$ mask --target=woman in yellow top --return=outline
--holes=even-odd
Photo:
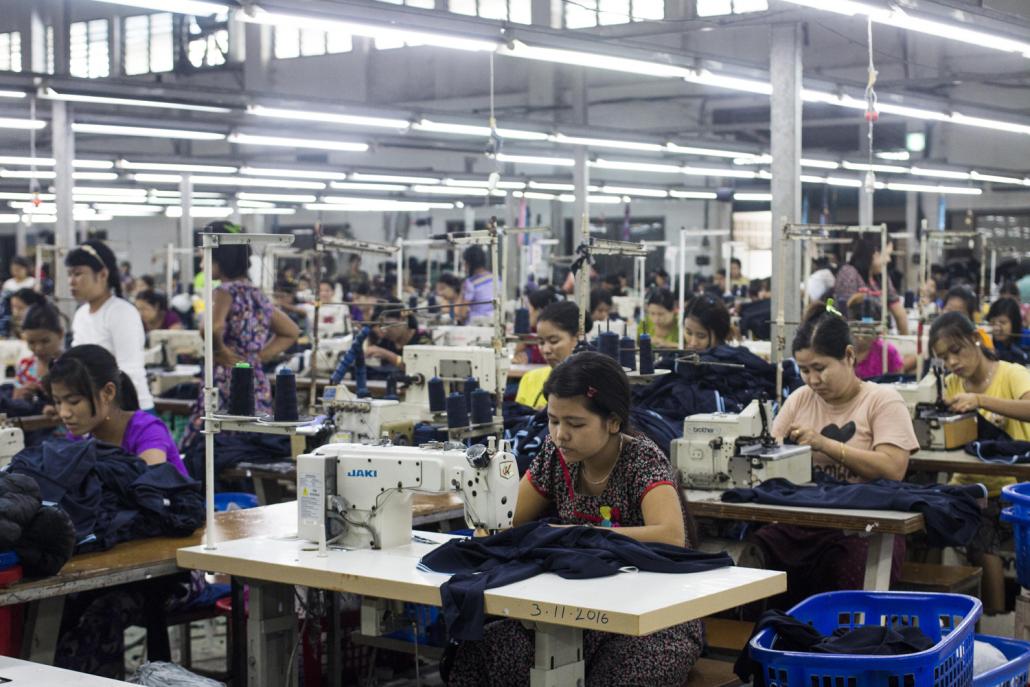
[[[538,410],[548,405],[543,393],[543,388],[553,368],[571,356],[577,342],[579,323],[579,307],[571,301],[563,301],[546,306],[538,315],[536,325],[538,344],[547,366],[530,371],[521,378],[515,402]],[[588,314],[584,328],[589,331],[592,325]]]
[[[998,360],[993,351],[983,344],[978,330],[963,312],[948,312],[937,318],[931,327],[929,345],[935,356],[942,360],[950,373],[945,380],[945,399],[954,412],[977,412],[1004,431],[1014,440],[1030,441],[1030,372],[1024,366]],[[995,552],[999,543],[998,512],[998,497],[1001,487],[1017,481],[1012,478],[957,474],[951,480],[956,483],[982,483],[988,488],[990,500],[983,514],[980,531],[967,548],[967,556],[973,564],[984,568],[983,596],[985,612],[996,612],[1003,604],[1002,562]]]
[[[656,288],[648,298],[646,309],[646,316],[640,326],[640,333],[645,333],[651,336],[653,348],[676,349],[679,344],[678,315],[675,295],[669,290],[664,288]]]

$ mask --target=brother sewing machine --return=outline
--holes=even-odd
[[[498,451],[491,440],[489,446],[476,445],[466,449],[458,444],[433,444],[417,447],[345,444],[329,444],[297,457],[298,537],[317,542],[324,536],[327,543],[348,548],[389,548],[410,543],[412,526],[411,496],[416,493],[456,493],[464,501],[466,523],[474,529],[497,530],[511,527],[519,486],[519,476],[516,461],[503,444]]]
[[[25,448],[24,440],[24,434],[22,429],[18,427],[6,426],[2,424],[7,422],[6,416],[0,419],[0,468],[7,466],[16,454]]]
[[[913,426],[921,449],[928,450],[948,450],[962,447],[977,438],[978,431],[976,413],[957,413],[951,410],[944,401],[942,375],[941,369],[936,366],[920,382],[913,384],[907,389],[899,388],[903,385],[896,385],[906,402],[912,416]]]
[[[202,336],[198,330],[184,330],[168,329],[164,330],[153,330],[147,334],[148,347],[145,351],[145,365],[160,365],[169,371],[175,369],[178,355],[185,355],[196,358],[202,358],[204,354],[204,345]]]
[[[782,477],[798,485],[811,481],[811,448],[804,446],[779,444],[769,433],[768,409],[765,403],[754,399],[740,414],[728,413],[697,414],[685,418],[683,438],[674,440],[671,449],[673,464],[680,470],[685,487],[697,489],[726,489],[738,487],[749,487],[770,478]]]

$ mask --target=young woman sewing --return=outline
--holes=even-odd
[[[659,542],[680,546],[695,544],[686,507],[678,491],[675,470],[656,444],[629,428],[630,386],[622,368],[608,356],[592,352],[577,353],[554,369],[546,384],[550,436],[522,479],[514,519],[516,526],[535,520],[553,506],[562,525],[618,526],[621,534],[646,542]],[[638,638],[591,631],[583,631],[586,686],[593,687],[636,685],[680,687],[699,654],[703,643],[700,622],[691,621]],[[534,634],[518,621],[502,620],[486,625],[484,639],[459,645],[447,681],[451,687],[513,687],[527,684],[534,659]]]
[[[640,327],[640,333],[646,333],[651,336],[653,348],[676,348],[679,343],[679,335],[677,319],[677,306],[674,293],[664,288],[656,288],[647,299],[646,316]]]
[[[120,371],[113,356],[105,349],[96,345],[88,344],[71,348],[54,362],[44,382],[46,392],[53,401],[59,418],[73,437],[94,437],[103,442],[121,447],[152,465],[168,462],[184,475],[188,474],[171,435],[162,420],[139,409],[134,387],[126,374]]]
[[[1019,300],[1008,296],[1003,296],[991,304],[986,318],[992,329],[992,338],[994,351],[999,359],[1012,363],[1025,365],[1029,362],[1027,353],[1020,345],[1022,334],[1022,313]]]
[[[702,352],[725,344],[731,333],[731,317],[723,299],[709,295],[699,295],[690,300],[686,306],[684,316],[684,349],[694,352]]]
[[[813,476],[823,475],[840,481],[859,482],[881,479],[902,480],[906,474],[909,456],[919,448],[907,408],[899,393],[892,388],[862,381],[854,372],[856,356],[848,324],[842,316],[819,305],[813,307],[794,338],[792,350],[805,385],[792,393],[773,422],[772,433],[777,439],[811,447],[813,456]],[[838,531],[777,524],[761,528],[754,537],[766,567],[788,571],[789,605],[818,592],[862,588],[869,540]],[[904,554],[904,537],[895,539],[893,576],[899,573]]]
[[[72,321],[72,345],[97,344],[112,353],[120,370],[132,380],[141,409],[150,410],[154,405],[144,369],[145,334],[142,319],[136,308],[122,297],[121,277],[114,254],[108,246],[99,240],[88,240],[69,252],[64,262],[69,271],[70,290],[73,297],[82,304],[76,311]]]
[[[548,404],[544,394],[544,386],[553,369],[572,355],[578,339],[579,309],[577,305],[569,300],[549,305],[542,310],[537,319],[537,333],[541,354],[548,367],[536,369],[526,373],[520,380],[515,402],[541,410]],[[586,330],[593,326],[589,315],[585,323]]]

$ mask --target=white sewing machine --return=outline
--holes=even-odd
[[[589,339],[597,338],[601,332],[610,331],[616,333],[621,337],[628,336],[634,340],[634,346],[636,345],[637,329],[637,324],[630,320],[610,320],[606,322],[593,322],[593,326],[587,337]]]
[[[23,430],[18,427],[0,427],[0,468],[6,467],[11,461],[15,455],[25,448]]]
[[[331,419],[335,430],[331,442],[349,442],[356,443],[379,440],[394,427],[404,424],[405,434],[409,424],[431,419],[427,407],[417,407],[412,404],[395,400],[368,398],[359,398],[345,385],[324,388],[322,400],[325,412]]]
[[[177,356],[186,355],[195,358],[203,358],[204,352],[204,342],[199,330],[173,329],[165,330],[152,330],[147,335],[148,346],[144,353],[146,365],[161,365],[171,369],[175,367]]]
[[[346,335],[337,337],[320,337],[318,341],[317,364],[317,372],[329,375],[335,371],[341,357],[345,355],[352,345],[354,335]],[[309,370],[311,363],[311,350],[304,351],[304,370]]]
[[[442,325],[433,327],[432,332],[433,343],[438,346],[479,346],[486,347],[490,346],[494,335],[494,328],[490,326],[472,326]]]
[[[5,377],[7,368],[16,368],[18,363],[24,358],[31,356],[31,352],[27,345],[21,339],[8,339],[4,340],[0,340],[0,377]]]
[[[402,349],[406,376],[415,378],[408,386],[405,393],[405,403],[429,410],[428,381],[436,375],[444,381],[446,394],[463,388],[464,380],[470,376],[477,378],[480,388],[493,392],[498,389],[498,381],[505,382],[510,365],[510,358],[505,351],[498,356],[492,348],[477,346],[438,345],[426,346],[408,346]]]
[[[684,418],[684,437],[671,442],[672,463],[680,470],[685,487],[697,489],[724,489],[753,486],[767,479],[778,477],[784,478],[798,485],[811,481],[812,450],[806,446],[779,444],[768,432],[768,407],[754,399],[740,414],[726,413],[697,414]]]
[[[948,409],[943,402],[943,392],[942,371],[935,367],[918,382],[891,385],[903,396],[911,416],[914,430],[921,449],[929,450],[948,450],[962,447],[977,438],[978,431],[976,413],[956,413]]]
[[[348,548],[387,548],[410,544],[412,524],[411,496],[415,493],[457,493],[465,503],[465,522],[472,528],[496,530],[512,527],[520,477],[514,456],[506,451],[478,445],[465,449],[452,444],[409,447],[344,444],[329,444],[297,457],[298,537],[317,542],[324,535],[328,543]]]

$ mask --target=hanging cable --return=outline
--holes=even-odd
[[[876,181],[874,172],[871,168],[874,158],[874,130],[875,124],[878,119],[877,102],[877,96],[875,86],[878,74],[874,61],[873,34],[873,24],[871,16],[867,22],[868,71],[865,91],[866,111],[865,116],[867,124],[868,163],[870,167],[865,176],[863,188],[863,192],[873,195],[875,189]]]
[[[30,170],[29,191],[33,196],[31,201],[36,208],[42,203],[39,194],[40,184],[35,174],[36,170],[36,129],[33,125],[29,132],[30,162]],[[33,94],[30,98],[30,121],[34,124],[37,118],[36,107],[36,96]]]

